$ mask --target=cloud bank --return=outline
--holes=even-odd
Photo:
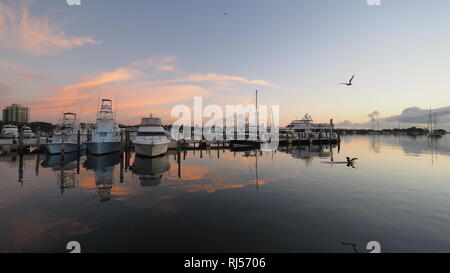
[[[376,119],[377,125],[379,124],[380,128],[399,128],[397,127],[405,128],[414,126],[419,127],[426,127],[430,119],[430,109],[420,108],[416,106],[405,108],[400,114],[387,117],[380,117],[380,113],[377,111],[372,112],[371,114],[367,115],[370,119],[369,121],[362,123],[353,123],[348,120],[337,123],[337,127],[342,128],[363,128],[367,129],[372,128],[372,119]],[[434,124],[436,118],[438,128],[442,128],[450,131],[450,105],[445,107],[431,109],[431,116]]]

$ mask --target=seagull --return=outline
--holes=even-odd
[[[352,81],[354,79],[355,75],[353,75],[349,81],[348,83],[338,83],[341,84],[349,86],[353,86]]]
[[[358,160],[358,158],[354,158],[350,159],[350,157],[346,157],[347,161],[347,166],[350,167],[355,168],[354,166],[355,160]]]
[[[349,162],[355,162],[353,161],[358,160],[358,158],[354,158],[350,159],[350,157],[346,157],[348,163]]]

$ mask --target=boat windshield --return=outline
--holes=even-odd
[[[138,131],[137,136],[165,136],[165,132],[139,132]]]

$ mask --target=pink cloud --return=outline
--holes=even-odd
[[[0,69],[10,72],[12,72],[17,76],[24,79],[38,80],[45,79],[46,77],[37,73],[34,72],[20,65],[4,60],[0,60]]]
[[[26,52],[35,55],[50,55],[61,51],[70,49],[88,44],[97,44],[100,42],[90,37],[84,36],[70,36],[63,31],[60,25],[52,21],[46,16],[34,16],[30,14],[29,9],[33,1],[27,0],[14,5],[9,5],[5,3],[0,3],[0,46],[7,48]]]
[[[79,83],[65,87],[68,89],[84,88],[89,87],[110,83],[127,81],[135,78],[142,74],[139,70],[127,67],[120,67],[113,71],[101,73],[99,76],[85,80]]]

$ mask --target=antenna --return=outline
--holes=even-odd
[[[80,113],[78,117],[78,121],[81,121],[81,117],[83,112],[84,106],[82,103]]]
[[[116,89],[116,98],[114,110],[114,119],[116,119],[117,112],[118,106],[118,89]]]
[[[99,112],[100,108],[100,101],[101,93],[101,89],[99,89],[98,93],[97,108],[97,114]]]

